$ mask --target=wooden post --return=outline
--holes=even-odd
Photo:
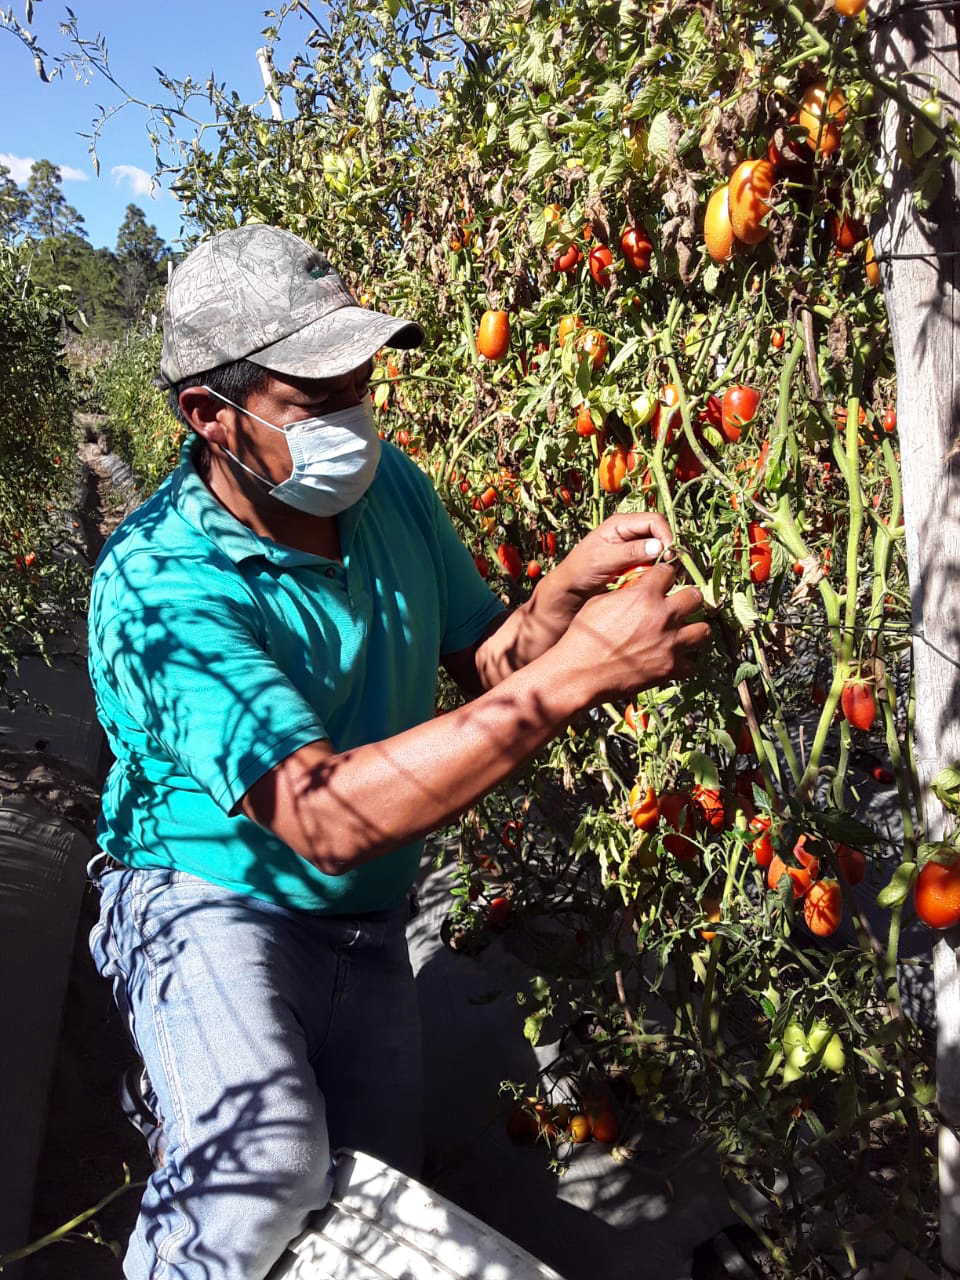
[[[875,228],[874,243],[883,279],[897,368],[897,410],[912,613],[916,700],[915,743],[926,839],[937,840],[945,834],[947,815],[928,787],[941,768],[960,760],[960,297],[958,293],[960,226],[956,165],[945,168],[942,190],[927,215],[917,211],[913,192],[924,168],[909,148],[909,109],[892,100],[886,105],[882,133],[882,155],[886,176],[886,207],[882,225]],[[870,7],[873,67],[898,90],[919,105],[935,89],[943,101],[945,118],[960,117],[960,70],[958,66],[956,9],[886,2]],[[960,1272],[960,1095],[960,929],[936,936],[934,951],[938,1031],[937,1064],[941,1213],[941,1261],[949,1272]]]

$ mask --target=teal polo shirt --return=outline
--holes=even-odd
[[[363,499],[338,518],[343,564],[261,538],[242,525],[213,497],[195,467],[189,442],[173,475],[114,532],[99,558],[93,580],[89,624],[89,664],[100,717],[116,759],[104,788],[98,834],[101,848],[128,867],[178,869],[234,891],[308,911],[348,913],[388,909],[403,900],[417,872],[423,842],[411,843],[335,878],[322,874],[272,834],[236,811],[250,785],[301,746],[327,738],[336,752],[388,738],[433,717],[440,657],[475,644],[504,607],[480,577],[428,479],[402,452],[385,443],[375,479]],[[355,817],[376,827],[377,812]]]

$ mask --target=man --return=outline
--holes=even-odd
[[[166,299],[161,377],[191,435],[175,474],[112,535],[93,577],[89,661],[101,718],[116,757],[103,794],[99,858],[93,861],[103,907],[90,944],[100,971],[110,979],[146,1069],[163,1145],[124,1264],[127,1280],[259,1280],[330,1192],[332,1149],[358,1147],[414,1174],[421,1159],[419,1025],[404,930],[423,837],[504,780],[585,707],[686,673],[709,628],[686,620],[702,601],[693,588],[670,594],[674,571],[657,564],[634,589],[610,593],[607,583],[637,563],[657,559],[671,537],[658,515],[618,516],[589,535],[511,616],[482,582],[427,479],[402,453],[380,443],[367,390],[373,355],[382,345],[415,347],[424,336],[418,325],[359,308],[324,257],[291,233],[263,226],[224,232],[196,248],[174,273]],[[471,701],[441,718],[432,716],[440,662]]]

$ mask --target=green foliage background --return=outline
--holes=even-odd
[[[63,355],[61,313],[58,298],[35,285],[15,252],[0,242],[0,423],[0,560],[0,691],[6,691],[8,671],[27,648],[45,649],[48,637],[67,621],[83,598],[85,578],[78,556],[73,519],[77,477],[70,376]]]

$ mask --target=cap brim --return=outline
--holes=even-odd
[[[305,378],[328,378],[341,376],[357,368],[384,346],[412,349],[423,343],[424,332],[418,323],[359,307],[344,306],[285,338],[244,358],[272,371]]]

